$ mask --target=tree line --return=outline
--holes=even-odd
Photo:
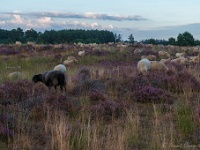
[[[194,38],[192,34],[186,31],[183,33],[179,33],[177,37],[177,39],[176,39],[172,37],[171,36],[168,40],[164,40],[152,39],[154,38],[150,39],[142,40],[141,43],[146,44],[152,44],[156,45],[160,44],[164,45],[168,45],[183,46],[195,46],[200,45],[200,41],[195,39]]]
[[[89,30],[75,29],[77,30],[72,29],[58,30],[59,31],[51,30],[49,31],[47,30],[42,33],[43,32],[38,32],[32,29],[24,31],[20,28],[9,30],[0,29],[0,44],[11,44],[17,42],[15,41],[20,41],[21,43],[34,42],[38,44],[51,44],[70,43],[79,43],[77,42],[86,43],[98,43],[96,44],[102,43],[115,42],[115,37],[114,33],[106,30]]]
[[[45,30],[42,34],[42,32],[38,32],[33,29],[28,30],[24,31],[20,28],[9,30],[0,29],[0,44],[12,44],[16,42],[16,41],[20,41],[21,43],[34,42],[38,44],[51,44],[72,43],[80,43],[78,42],[85,43],[95,43],[99,44],[111,42],[120,42],[135,43],[134,37],[131,33],[127,40],[125,41],[122,40],[122,35],[120,34],[117,35],[110,31],[104,30],[93,30],[73,29],[53,30],[47,31],[49,30]],[[192,34],[186,31],[186,32],[178,34],[177,39],[171,37],[167,40],[153,39],[153,38],[140,41],[140,43],[147,44],[152,44],[156,45],[160,44],[165,45],[188,46],[193,46],[200,45],[200,41],[199,40],[195,40]]]

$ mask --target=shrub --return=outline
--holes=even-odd
[[[108,121],[109,121],[115,118],[116,119],[121,117],[125,114],[126,110],[127,107],[129,106],[122,102],[116,102],[112,100],[103,100],[105,101],[100,101],[100,102],[94,105],[91,105],[89,108],[89,109],[91,113],[91,115],[93,119],[96,118],[103,118],[103,120]]]
[[[174,98],[172,94],[166,90],[160,88],[156,88],[151,86],[145,86],[141,88],[134,92],[133,91],[133,95],[134,99],[138,102],[145,103],[151,102],[158,103],[167,103],[172,104],[173,102],[173,98]]]

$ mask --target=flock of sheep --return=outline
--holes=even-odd
[[[175,54],[175,58],[172,57],[168,52],[164,51],[159,51],[158,54],[159,58],[161,58],[161,60],[159,61],[154,61],[156,60],[156,56],[151,54],[152,55],[142,55],[140,60],[137,65],[137,68],[140,74],[148,74],[148,73],[150,70],[155,71],[166,71],[170,69],[164,64],[169,63],[176,63],[185,66],[192,64],[198,64],[200,61],[200,54],[199,54],[195,56],[186,56],[186,53],[184,52]],[[136,49],[135,52],[137,54],[141,53],[142,52],[138,50],[140,49]]]
[[[195,64],[199,63],[200,61],[200,54],[196,56],[186,56],[185,52],[180,53],[176,53],[174,58],[166,51],[162,50],[164,51],[158,51],[158,55],[160,59],[159,61],[156,61],[156,56],[152,54],[148,55],[141,55],[141,60],[138,61],[137,66],[138,73],[141,74],[145,75],[149,73],[149,71],[168,71],[169,69],[166,65],[166,63],[178,63],[182,65]],[[63,90],[63,88],[66,92],[66,85],[67,81],[66,70],[67,72],[66,66],[68,66],[72,64],[75,64],[79,61],[73,56],[68,56],[66,60],[64,60],[62,64],[56,65],[53,69],[40,74],[34,75],[32,79],[32,81],[36,83],[40,81],[50,88],[52,87],[57,88],[57,86],[60,86],[60,89]],[[23,75],[23,73],[19,71],[15,71],[8,74],[9,79],[10,78],[21,78]],[[15,66],[13,67],[6,67],[6,69],[15,69],[19,70],[22,68],[19,66]],[[139,49],[135,49],[133,54],[137,55],[143,52]],[[86,51],[82,50],[78,52],[78,56],[84,56]]]
[[[63,87],[66,93],[66,85],[67,81],[66,70],[67,72],[66,66],[73,64],[78,62],[76,58],[73,56],[69,56],[68,55],[67,60],[64,61],[63,64],[59,64],[55,66],[53,70],[47,71],[41,74],[34,75],[32,79],[32,80],[34,83],[41,82],[45,84],[46,86],[50,88],[53,87],[56,89],[58,85],[63,92]],[[83,56],[85,55],[85,51],[83,50],[81,51],[79,51],[78,54],[79,56]]]
[[[53,86],[54,87],[60,86],[61,90],[63,90],[63,88],[66,92],[66,85],[67,81],[66,72],[66,66],[68,66],[76,63],[79,61],[73,56],[68,56],[66,60],[63,61],[63,64],[58,64],[60,65],[55,66],[53,70],[50,70],[43,73],[39,74],[33,76],[32,81],[36,83],[40,81],[41,82],[43,82],[46,86],[50,87],[49,88]],[[7,78],[10,80],[21,79],[23,79],[25,75],[22,70],[21,66],[6,66],[6,72],[11,72],[7,74]],[[83,56],[85,55],[85,51],[83,50],[78,52],[78,56],[82,57]]]

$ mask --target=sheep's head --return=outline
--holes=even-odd
[[[34,75],[32,79],[33,82],[36,83],[40,81],[42,82],[42,74],[37,74],[39,75]]]

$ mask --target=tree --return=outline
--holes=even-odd
[[[25,37],[27,41],[36,41],[38,36],[38,34],[35,30],[31,29],[30,30],[26,30],[25,33]]]
[[[177,38],[177,44],[180,46],[194,46],[195,42],[194,44],[194,39],[192,35],[188,32],[184,32],[183,34],[179,34]]]
[[[171,45],[176,45],[176,39],[172,37],[171,36],[168,40],[168,44]]]
[[[128,37],[129,43],[130,43],[134,44],[134,38],[132,34]]]
[[[117,34],[119,35],[116,37],[116,42],[121,42],[122,41],[122,37],[121,34]]]

